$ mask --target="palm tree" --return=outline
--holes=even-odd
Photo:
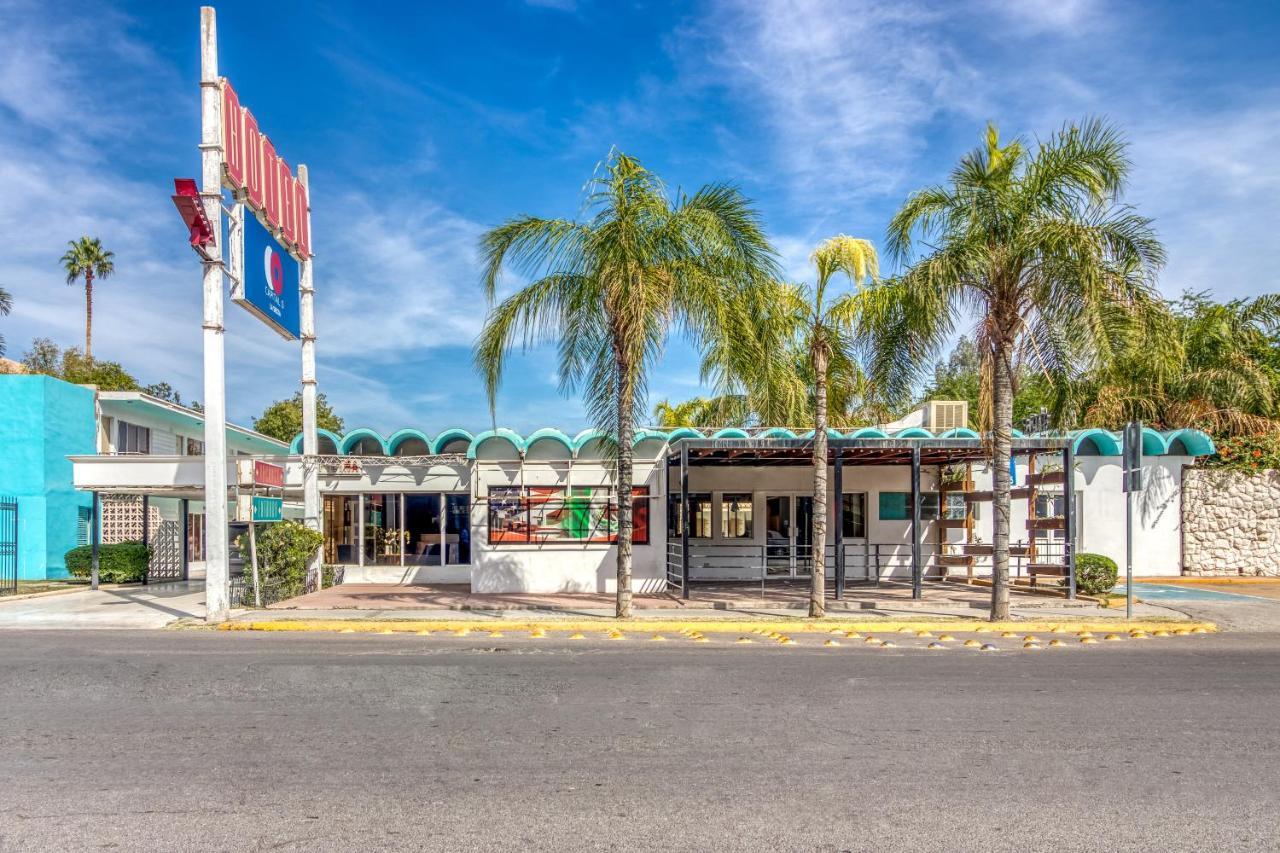
[[[0,316],[6,316],[11,312],[12,306],[12,298],[8,291],[0,286]],[[4,355],[6,348],[6,343],[3,335],[0,335],[0,356]]]
[[[654,405],[653,414],[655,424],[661,428],[749,426],[753,424],[757,419],[746,396],[739,394],[723,394],[710,397],[697,396],[674,404],[665,399]]]
[[[900,389],[914,381],[920,366],[935,357],[962,317],[976,317],[974,337],[980,355],[981,381],[979,424],[991,447],[994,487],[992,619],[1008,618],[1008,588],[1011,437],[1014,387],[1021,363],[1028,360],[1048,376],[1063,378],[1082,368],[1107,361],[1113,351],[1117,326],[1151,308],[1155,275],[1165,256],[1148,219],[1118,203],[1130,168],[1123,136],[1104,122],[1093,120],[1065,127],[1032,151],[1017,140],[1002,144],[995,126],[988,126],[984,145],[962,158],[947,184],[912,193],[888,226],[888,244],[893,257],[910,269],[886,286],[871,291],[863,317],[870,344],[873,376]],[[914,258],[917,240],[929,248],[926,256]]]
[[[591,419],[617,440],[617,616],[626,618],[631,612],[632,516],[632,448],[635,420],[643,415],[647,373],[660,356],[672,323],[699,347],[714,339],[746,349],[757,347],[737,320],[738,292],[777,275],[775,255],[763,232],[758,214],[734,186],[713,183],[690,195],[669,195],[660,180],[633,158],[614,151],[589,183],[587,206],[595,213],[587,222],[522,216],[487,232],[480,243],[485,263],[483,285],[492,305],[501,269],[508,265],[533,281],[492,308],[476,346],[475,357],[494,409],[507,352],[519,341],[526,347],[551,342],[558,344],[561,391],[583,390]]]
[[[778,330],[768,337],[781,335],[792,341],[793,352],[803,353],[805,365],[795,358],[795,378],[802,382],[807,378],[812,380],[813,466],[813,515],[810,617],[821,617],[825,611],[825,550],[827,538],[828,428],[829,379],[834,375],[841,395],[840,412],[846,411],[845,397],[862,385],[862,371],[852,357],[855,348],[851,333],[858,318],[862,283],[878,276],[878,257],[872,244],[866,240],[840,235],[822,242],[810,257],[818,271],[814,286],[779,283],[774,286],[772,300],[777,309],[770,315],[778,324]],[[828,289],[834,277],[843,272],[858,289],[833,298]]]
[[[1280,329],[1280,295],[1271,294],[1217,304],[1200,293],[1188,293],[1162,310],[1152,311],[1135,326],[1112,362],[1074,386],[1069,386],[1057,401],[1064,409],[1083,408],[1082,421],[1087,425],[1112,426],[1125,420],[1140,419],[1161,428],[1193,426],[1221,436],[1275,431],[1280,410],[1280,364],[1277,360],[1275,342]]]
[[[93,360],[91,344],[92,324],[92,295],[94,278],[105,279],[114,272],[113,252],[104,249],[99,239],[83,236],[78,240],[68,242],[68,249],[61,259],[66,275],[67,284],[74,284],[83,276],[84,282],[86,306],[85,325],[85,344],[84,355],[87,362]]]

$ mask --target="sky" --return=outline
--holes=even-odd
[[[483,430],[494,422],[469,352],[485,316],[476,246],[483,231],[517,215],[580,217],[584,184],[613,147],[637,157],[675,189],[730,180],[756,203],[791,280],[811,278],[807,256],[821,239],[843,232],[882,244],[886,223],[910,191],[939,182],[993,121],[1005,136],[1043,137],[1081,116],[1101,116],[1119,125],[1130,141],[1134,172],[1125,200],[1153,219],[1170,257],[1159,284],[1170,297],[1192,288],[1226,299],[1280,290],[1280,155],[1280,3],[965,0],[874,2],[855,0],[712,0],[686,3],[519,0],[401,3],[237,2],[217,4],[221,70],[290,164],[307,163],[311,177],[320,389],[350,427]],[[13,295],[13,312],[0,320],[10,357],[20,358],[34,336],[83,345],[83,289],[66,286],[58,261],[69,239],[94,235],[116,254],[116,275],[94,288],[94,355],[120,362],[144,383],[167,381],[188,400],[202,395],[200,269],[170,199],[173,178],[199,175],[199,4],[0,0],[0,284]],[[228,301],[226,347],[228,416],[242,424],[299,387],[300,351]],[[548,424],[575,431],[586,423],[578,398],[560,396],[552,350],[515,354],[496,409],[496,424],[526,432]],[[650,381],[650,403],[701,392],[695,352],[674,339]]]

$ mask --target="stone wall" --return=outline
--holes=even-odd
[[[1271,470],[1252,475],[1234,471],[1189,468],[1185,470],[1182,491],[1183,570],[1186,575],[1280,575],[1280,471]]]

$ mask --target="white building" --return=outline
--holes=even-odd
[[[483,592],[613,591],[615,570],[616,496],[609,438],[591,429],[572,437],[550,428],[522,436],[505,428],[475,434],[454,428],[433,436],[409,428],[385,437],[360,428],[342,436],[322,433],[318,458],[303,460],[296,439],[288,454],[265,454],[286,467],[289,494],[300,495],[304,463],[320,466],[326,563],[342,566],[345,582],[456,583]],[[636,591],[689,588],[712,581],[760,583],[808,576],[811,559],[812,477],[810,437],[782,429],[703,432],[685,428],[672,431],[640,430],[635,441],[634,581]],[[828,574],[847,583],[912,580],[915,565],[924,579],[990,572],[991,476],[978,435],[961,427],[935,435],[923,426],[886,434],[873,428],[832,434]],[[1124,564],[1124,519],[1118,436],[1103,430],[1087,430],[1067,436],[1015,436],[1016,472],[1011,533],[1014,575],[1060,578],[1069,537],[1078,552],[1102,553]],[[1179,491],[1183,468],[1214,449],[1207,435],[1189,429],[1163,435],[1148,429],[1143,443],[1148,487],[1135,502],[1135,571],[1142,575],[1177,575],[1181,570]],[[199,491],[200,465],[183,466],[181,458],[145,460],[150,473],[117,458],[76,458],[76,487],[99,490],[161,488]],[[681,461],[687,455],[689,539],[682,537]],[[1067,512],[1062,472],[1067,455],[1073,468],[1073,511]],[[913,455],[918,458],[919,523],[914,525]]]

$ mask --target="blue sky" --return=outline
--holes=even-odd
[[[636,155],[674,187],[733,180],[759,205],[792,278],[807,276],[806,255],[819,240],[841,231],[881,242],[886,221],[910,190],[940,180],[991,119],[1007,134],[1045,135],[1071,118],[1101,114],[1121,125],[1133,143],[1134,177],[1127,199],[1153,218],[1170,252],[1163,290],[1209,289],[1222,298],[1276,291],[1280,258],[1280,156],[1276,155],[1280,112],[1280,4],[979,0],[928,3],[843,0],[720,0],[702,3],[480,0],[472,3],[374,4],[225,2],[218,4],[221,68],[288,161],[311,169],[321,385],[350,427],[483,428],[490,416],[468,349],[485,316],[474,251],[482,230],[520,213],[572,217],[581,211],[581,187],[613,145]],[[0,1],[0,283],[14,295],[14,312],[0,323],[14,358],[38,335],[69,345],[83,341],[83,293],[64,284],[56,263],[68,239],[91,233],[117,252],[117,275],[96,290],[94,353],[122,362],[145,382],[169,380],[188,398],[200,398],[200,274],[169,200],[172,177],[198,175],[198,3],[119,4]],[[299,352],[228,303],[228,408],[242,423],[298,386]],[[515,359],[499,403],[497,422],[518,429],[583,426],[581,406],[557,395],[553,354],[539,350]],[[674,341],[651,385],[652,400],[698,393],[697,365],[685,345]]]

